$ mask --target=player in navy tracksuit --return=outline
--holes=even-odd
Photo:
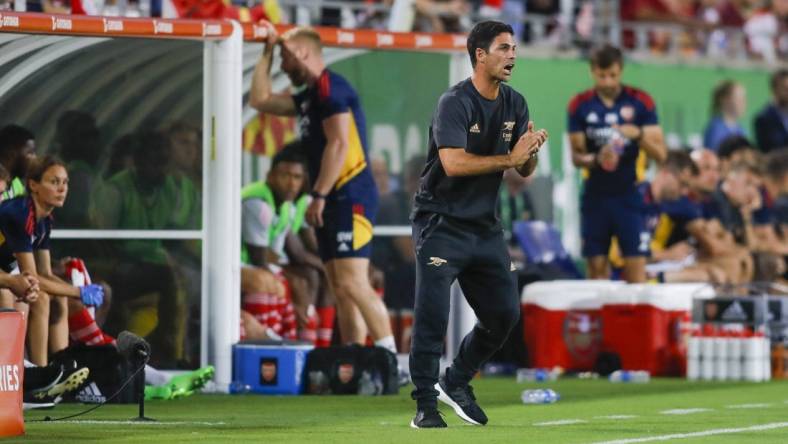
[[[572,150],[572,159],[575,166],[584,169],[586,180],[581,203],[583,255],[588,261],[588,276],[593,279],[605,279],[609,277],[608,255],[612,238],[616,236],[624,261],[624,278],[630,282],[645,282],[645,266],[649,251],[650,236],[644,225],[643,201],[635,185],[640,180],[647,161],[643,154],[660,162],[666,157],[662,131],[659,127],[655,105],[651,97],[644,91],[620,84],[623,61],[621,51],[613,46],[606,45],[593,51],[590,62],[594,88],[577,95],[570,101],[568,109],[568,128]]]

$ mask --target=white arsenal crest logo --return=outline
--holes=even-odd
[[[635,112],[634,107],[630,106],[623,106],[620,111],[621,118],[625,121],[631,121],[633,120],[635,116]]]

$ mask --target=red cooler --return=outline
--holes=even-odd
[[[682,334],[691,311],[693,298],[700,297],[706,298],[713,297],[713,289],[705,284],[665,284],[653,285],[644,284],[622,286],[609,293],[601,311],[602,327],[602,351],[613,352],[619,355],[623,369],[632,370],[646,370],[655,376],[684,376],[686,369],[686,339]]]
[[[521,302],[524,330],[524,340],[527,345],[531,368],[550,368],[559,366],[567,370],[584,371],[592,369],[602,344],[602,305],[606,295],[623,284],[610,281],[557,281],[537,282],[527,286],[523,290]]]

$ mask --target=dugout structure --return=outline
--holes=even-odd
[[[190,223],[151,229],[120,224],[72,223],[57,223],[53,236],[58,244],[75,246],[90,243],[125,245],[141,242],[156,243],[166,250],[196,249],[199,259],[191,269],[179,273],[185,287],[194,289],[183,297],[200,308],[191,328],[181,332],[187,345],[199,349],[200,363],[216,365],[218,390],[226,391],[232,376],[231,346],[239,338],[240,252],[240,198],[240,190],[243,178],[251,179],[250,167],[242,167],[243,127],[254,117],[244,105],[255,58],[266,31],[263,27],[226,20],[181,20],[51,15],[47,14],[1,12],[0,23],[0,123],[17,123],[35,130],[38,152],[57,152],[60,138],[55,120],[60,113],[70,109],[90,110],[101,130],[111,132],[113,140],[123,134],[167,120],[201,121],[202,140],[201,169],[195,181],[199,197],[193,207],[198,216]],[[361,51],[368,49],[447,52],[462,55],[465,49],[465,36],[401,33],[317,28],[326,46]],[[468,73],[461,68],[447,80],[456,80]],[[79,200],[73,181],[69,200]],[[452,66],[462,67],[468,63],[462,56]],[[102,151],[102,165],[107,165],[109,154]],[[102,212],[94,204],[84,211]],[[187,268],[181,261],[175,266]],[[289,27],[279,26],[280,33]]]

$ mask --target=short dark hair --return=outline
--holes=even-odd
[[[782,180],[788,173],[788,149],[784,148],[768,153],[764,162],[764,174],[771,179],[776,180]]]
[[[7,186],[10,186],[10,183],[12,179],[11,176],[9,172],[5,167],[0,164],[0,180],[7,182]]]
[[[732,94],[734,90],[738,83],[732,80],[728,79],[722,81],[716,85],[712,93],[712,114],[720,114],[722,110],[723,101]]]
[[[131,153],[135,166],[151,164],[151,154],[158,153],[163,156],[164,161],[169,162],[171,155],[171,146],[168,138],[161,131],[143,131],[138,134],[136,149]],[[162,157],[155,158],[161,162]]]
[[[0,129],[0,155],[5,154],[7,150],[17,149],[24,145],[29,140],[34,140],[35,138],[33,133],[29,130],[21,126],[14,124],[9,124]]]
[[[785,78],[788,77],[788,69],[782,68],[773,73],[770,80],[770,85],[772,92],[776,89],[778,84]]]
[[[718,150],[718,156],[722,159],[728,159],[736,152],[741,150],[754,149],[754,144],[744,136],[734,135],[728,137],[721,141]]]
[[[467,48],[470,58],[472,66],[476,67],[476,49],[482,49],[486,52],[488,52],[492,43],[497,36],[502,33],[508,33],[514,35],[514,31],[510,25],[496,21],[484,21],[476,24],[467,37]]]
[[[610,44],[605,44],[592,50],[589,59],[590,65],[597,68],[606,69],[616,64],[623,67],[623,55],[620,49]]]
[[[306,170],[307,161],[305,155],[305,145],[300,140],[296,140],[287,144],[273,157],[271,165],[271,171],[279,164],[284,162],[287,163],[300,163]]]
[[[663,164],[662,167],[676,174],[680,174],[683,171],[689,169],[692,175],[695,176],[699,174],[699,169],[687,151],[683,150],[670,150],[667,155],[666,159]]]
[[[55,138],[60,150],[60,154],[65,161],[81,160],[86,162],[91,165],[95,165],[99,160],[102,148],[100,131],[96,124],[95,118],[89,113],[77,110],[67,110],[57,119]]]

